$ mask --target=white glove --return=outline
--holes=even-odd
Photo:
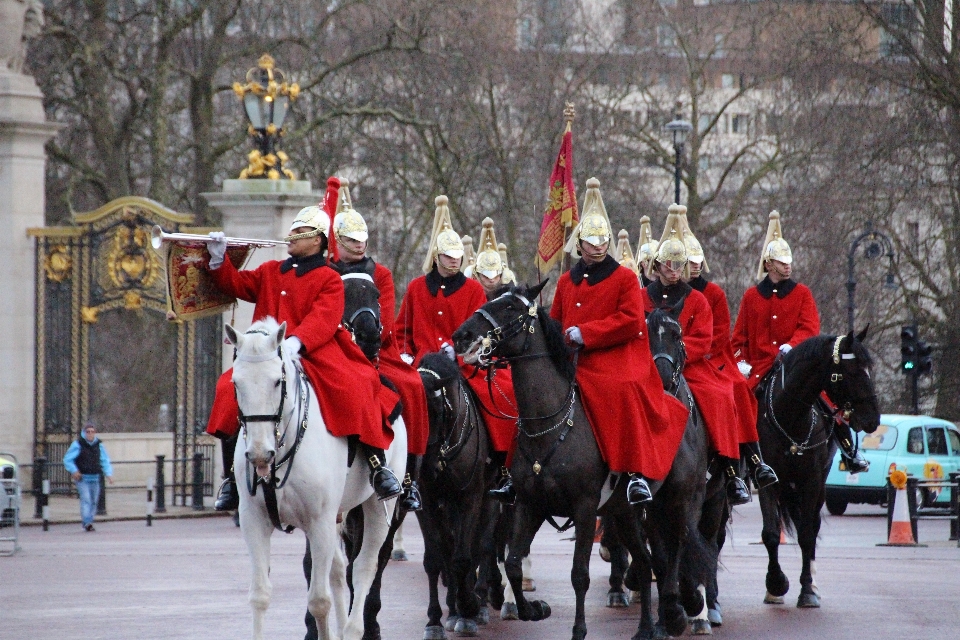
[[[284,339],[281,345],[282,351],[292,356],[298,354],[303,345],[300,339],[294,336]]]
[[[409,365],[413,365],[414,359],[412,355],[405,353],[401,353],[400,356],[402,361],[407,364]]]
[[[792,346],[789,344],[784,344],[780,345],[779,349],[780,353],[785,355],[786,354],[790,351],[792,350]]]
[[[747,379],[749,379],[752,370],[752,366],[745,361],[738,361],[737,364],[738,369],[743,376]]]
[[[218,269],[223,263],[227,247],[227,243],[223,232],[209,232],[209,239],[207,242],[207,249],[211,257],[208,265],[209,269],[214,270]]]
[[[574,344],[580,345],[584,345],[584,343],[581,331],[578,326],[574,326],[568,328],[565,332],[566,338],[569,343]]]
[[[454,361],[456,360],[456,354],[454,348],[448,343],[444,342],[440,347],[440,351],[444,353],[447,357]]]

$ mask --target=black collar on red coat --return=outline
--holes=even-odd
[[[466,277],[458,271],[455,275],[447,277],[441,277],[435,264],[433,268],[425,277],[426,284],[431,295],[435,297],[442,288],[444,293],[444,297],[449,297],[456,293],[466,282]]]
[[[283,261],[280,266],[280,270],[283,275],[292,269],[296,268],[296,276],[300,277],[313,270],[326,265],[326,259],[322,253],[312,255],[302,258],[296,258],[292,256]]]
[[[365,257],[360,260],[355,262],[335,261],[330,261],[330,266],[335,270],[342,275],[360,273],[368,275],[372,278],[375,272],[376,264],[370,257]]]
[[[655,280],[646,288],[655,308],[665,308],[673,312],[681,309],[686,298],[693,289],[690,285],[681,281],[676,284],[668,286],[664,286],[659,280]]]
[[[691,279],[688,283],[692,288],[702,293],[703,293],[709,283],[701,274],[695,278]]]
[[[775,293],[779,299],[783,299],[793,291],[798,284],[790,279],[783,280],[776,284],[772,283],[767,275],[757,286],[757,290],[763,298],[770,299]]]
[[[573,284],[578,285],[586,279],[589,285],[595,285],[601,282],[613,274],[620,265],[608,253],[602,262],[588,266],[582,259],[570,269],[570,277]]]

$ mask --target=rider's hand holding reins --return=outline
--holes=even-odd
[[[303,345],[300,339],[294,336],[284,339],[281,345],[283,351],[292,356],[298,354]]]
[[[792,350],[792,346],[790,344],[786,343],[781,345],[780,344],[779,351],[781,354],[785,355],[790,351]]]
[[[565,334],[566,341],[571,345],[582,346],[584,345],[584,343],[581,331],[578,326],[573,326],[566,329]]]
[[[749,379],[752,369],[751,365],[745,361],[741,360],[737,364],[738,369],[745,379]]]

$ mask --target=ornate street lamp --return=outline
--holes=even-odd
[[[284,152],[278,149],[280,139],[284,134],[283,123],[290,104],[299,95],[300,87],[295,83],[287,83],[284,72],[274,67],[274,59],[266,53],[258,61],[258,66],[249,70],[246,75],[246,84],[234,83],[233,90],[242,101],[249,124],[248,130],[257,148],[248,154],[249,165],[240,174],[239,178],[265,178],[276,180],[284,176],[292,180],[296,179],[293,172],[283,167],[289,158]]]
[[[847,282],[848,300],[847,308],[848,318],[848,331],[854,331],[855,297],[855,291],[857,282],[855,276],[855,261],[857,250],[863,241],[868,242],[864,248],[863,255],[866,259],[871,260],[884,256],[888,259],[888,270],[884,279],[884,289],[893,290],[897,288],[894,272],[894,247],[890,238],[881,232],[874,229],[872,223],[868,220],[866,230],[852,241],[848,253],[848,278]]]
[[[665,125],[666,130],[672,133],[673,144],[675,153],[675,203],[680,205],[681,165],[681,160],[685,143],[688,135],[693,128],[691,123],[682,119],[678,112],[672,121]]]

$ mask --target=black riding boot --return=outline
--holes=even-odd
[[[371,472],[370,482],[379,500],[383,501],[397,496],[403,491],[398,479],[392,470],[384,464],[385,460],[384,450],[375,448],[365,444],[363,446]]]
[[[500,473],[497,479],[497,487],[487,491],[487,495],[502,503],[509,505],[514,505],[516,498],[516,491],[513,485],[512,478],[506,465],[507,452],[493,451],[490,453],[491,463],[499,467]]]
[[[626,488],[628,503],[632,505],[644,504],[652,502],[652,494],[648,482],[639,474],[631,473],[629,481]]]
[[[869,470],[869,463],[853,445],[854,437],[848,425],[837,420],[837,424],[834,431],[834,437],[838,444],[841,451],[841,460],[844,466],[844,470],[852,474],[865,472]]]
[[[407,459],[407,470],[403,482],[403,496],[401,499],[400,507],[403,512],[415,512],[422,510],[422,499],[416,481],[419,476],[420,465],[422,457],[415,454],[408,454]]]
[[[735,459],[720,456],[720,463],[727,477],[726,484],[726,490],[729,506],[736,506],[749,503],[751,500],[749,489],[739,476],[736,469],[738,461]]]
[[[741,457],[745,459],[752,474],[758,489],[766,487],[778,482],[777,476],[773,469],[764,463],[761,454],[759,442],[741,443],[740,446]]]
[[[238,509],[239,505],[239,497],[236,485],[233,463],[234,456],[239,434],[232,437],[221,440],[221,445],[223,469],[223,481],[218,492],[214,507],[216,511],[230,511]]]

